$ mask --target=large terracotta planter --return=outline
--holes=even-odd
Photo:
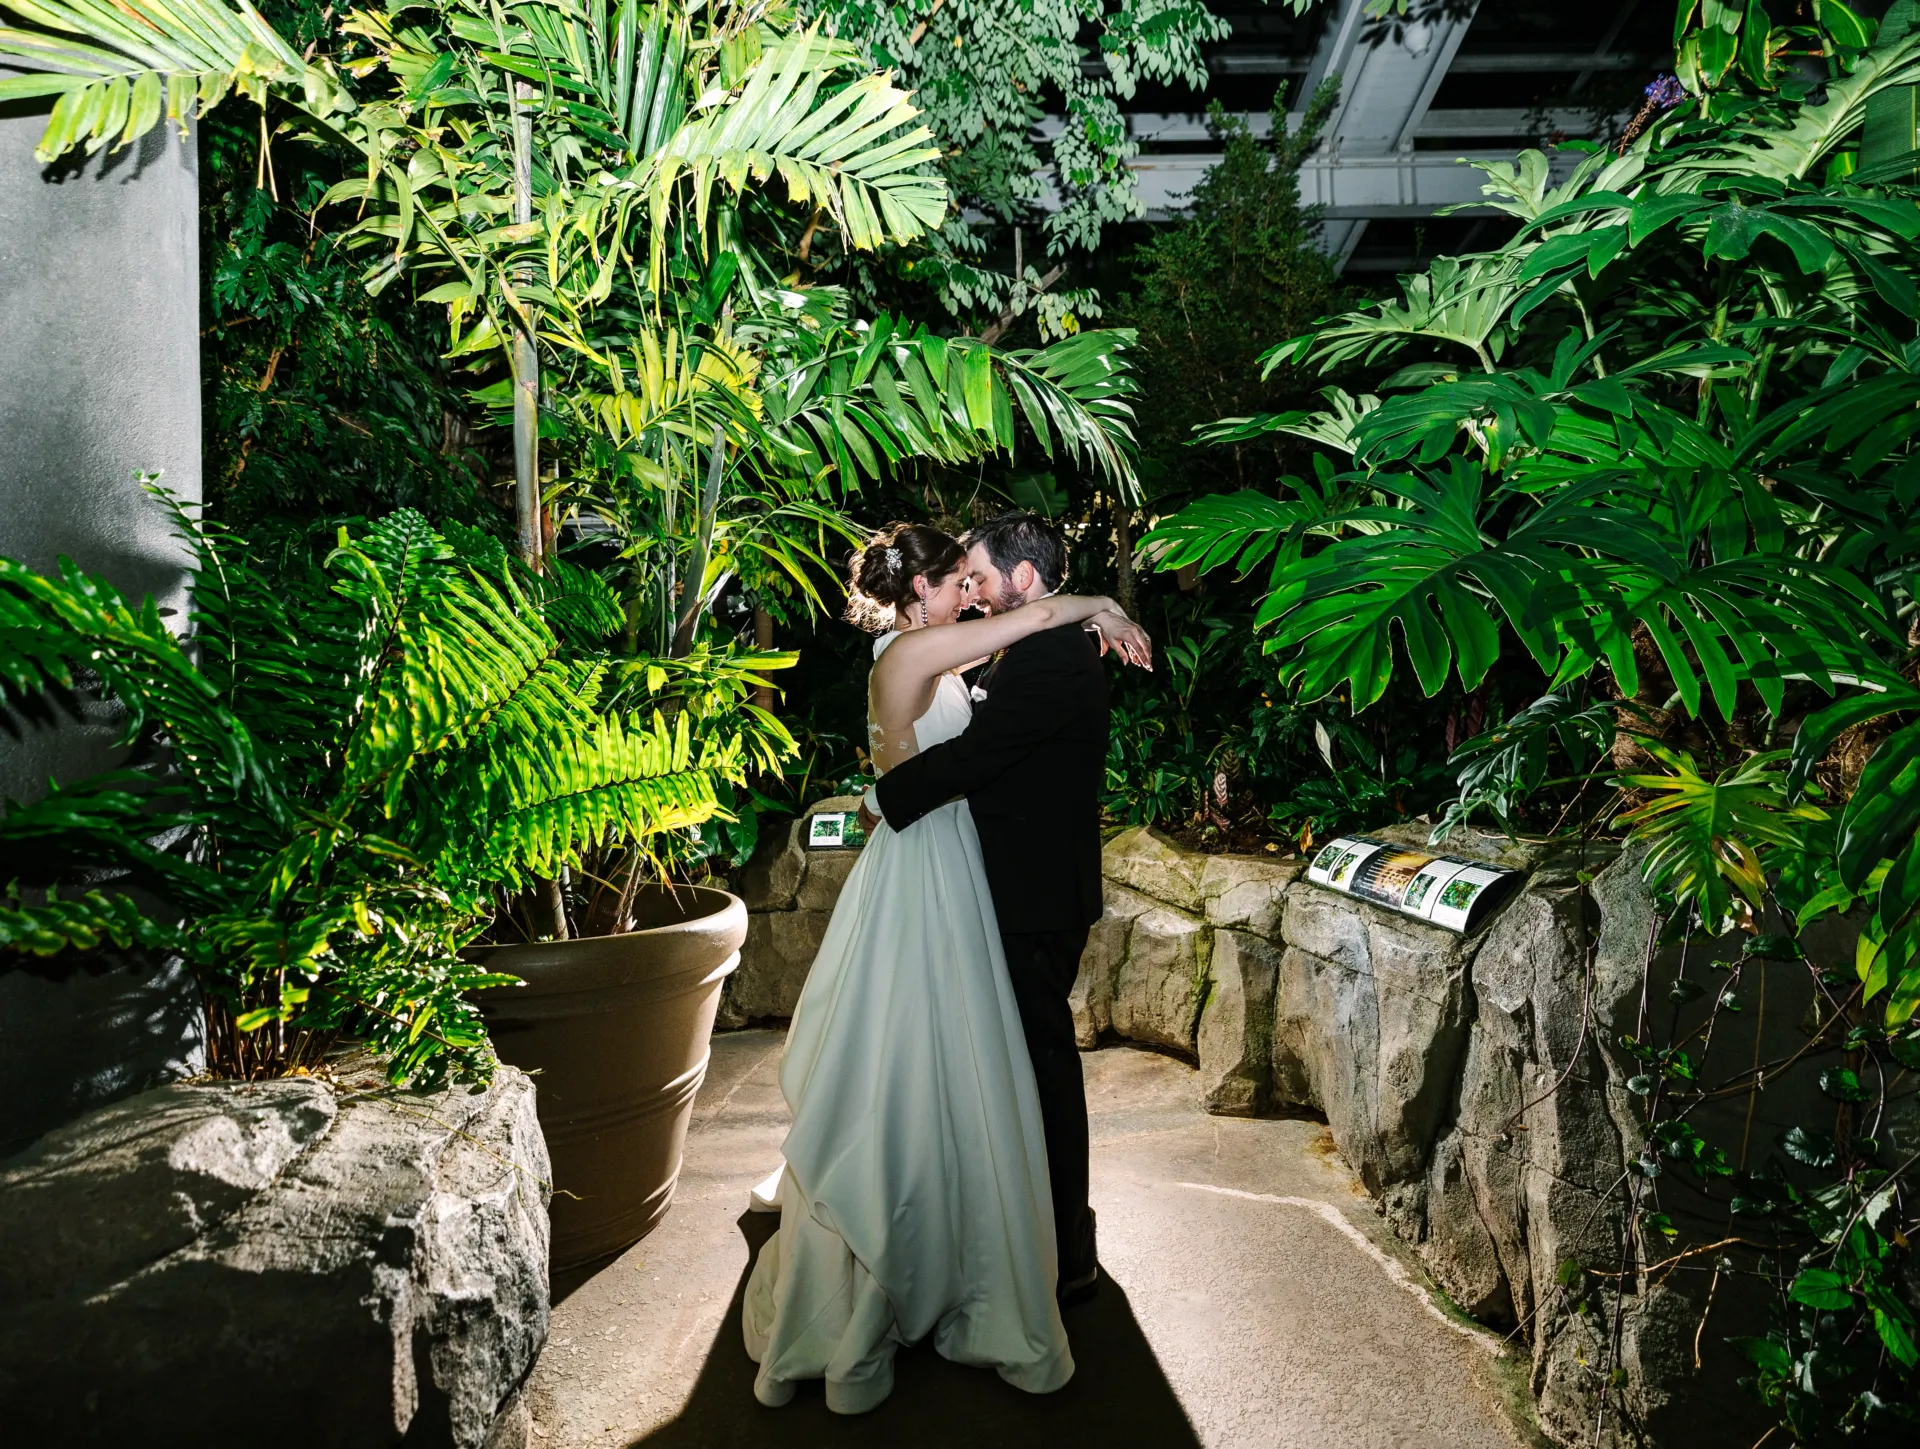
[[[642,889],[634,908],[640,929],[618,936],[477,948],[470,955],[488,969],[520,976],[526,985],[487,991],[477,997],[500,1059],[536,1075],[538,1116],[553,1160],[552,1263],[556,1270],[581,1266],[618,1252],[653,1230],[668,1209],[678,1175],[693,1102],[707,1067],[711,1032],[725,977],[736,968],[748,924],[744,902],[723,890],[700,887]]]

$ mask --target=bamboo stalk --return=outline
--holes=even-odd
[[[683,657],[690,652],[703,604],[704,579],[709,558],[725,461],[725,445],[723,427],[717,421],[713,428],[708,475],[701,495],[695,546],[686,575],[680,616],[671,651],[672,657]]]
[[[531,331],[531,319],[515,308],[513,316],[513,336],[510,355],[513,389],[513,429],[516,535],[520,557],[530,566],[540,570],[543,562],[544,536],[538,469],[538,406],[540,371],[537,350]],[[533,97],[533,88],[522,80],[512,86],[514,212],[516,224],[525,225],[532,221],[531,167],[532,117],[523,102]],[[530,270],[523,264],[518,270],[518,280],[524,284],[532,281]]]

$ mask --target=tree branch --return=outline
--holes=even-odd
[[[979,340],[988,346],[994,346],[1019,314],[1011,304],[979,335]],[[1044,292],[1064,274],[1065,262],[1055,266],[1042,276],[1033,290],[1035,295]]]

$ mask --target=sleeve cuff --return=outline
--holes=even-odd
[[[863,806],[870,815],[885,824],[885,816],[879,801],[876,784],[867,788],[863,796]]]

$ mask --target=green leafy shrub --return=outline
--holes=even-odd
[[[270,567],[235,534],[177,515],[194,558],[192,635],[178,640],[155,611],[66,564],[51,578],[0,559],[0,671],[14,700],[90,688],[126,711],[126,740],[145,750],[130,767],[55,788],[0,818],[10,889],[0,920],[0,950],[52,953],[135,946],[184,955],[207,991],[209,1064],[222,1075],[256,1078],[311,1066],[340,1033],[363,1039],[383,1054],[396,1081],[487,1072],[486,1037],[469,993],[513,983],[465,964],[459,953],[489,923],[507,892],[578,865],[582,851],[612,842],[642,843],[715,816],[718,788],[744,773],[742,739],[692,708],[725,659],[675,663],[676,678],[649,677],[645,662],[612,660],[603,646],[624,622],[611,592],[592,574],[555,562],[544,577],[508,560],[497,542],[455,527],[443,535],[408,510]],[[77,895],[66,885],[78,867],[105,882]]]
[[[1660,916],[1645,968],[1663,942],[1682,946],[1668,1030],[1620,1041],[1645,1067],[1625,1085],[1642,1099],[1645,1137],[1614,1194],[1626,1229],[1622,1262],[1572,1269],[1612,1283],[1697,1257],[1780,1284],[1782,1309],[1771,1334],[1742,1338],[1760,1393],[1802,1443],[1900,1433],[1920,1398],[1911,1279],[1914,1159],[1883,1128],[1920,1056],[1920,696],[1914,689],[1920,393],[1920,192],[1913,184],[1920,43],[1911,5],[1896,6],[1881,34],[1839,3],[1812,6],[1811,24],[1771,28],[1764,8],[1681,2],[1676,19],[1686,88],[1660,83],[1619,150],[1591,150],[1558,185],[1543,154],[1485,166],[1488,200],[1521,224],[1499,250],[1439,260],[1381,301],[1329,319],[1267,355],[1267,366],[1398,369],[1322,410],[1223,420],[1205,435],[1222,443],[1281,433],[1317,445],[1315,474],[1192,503],[1145,538],[1161,569],[1232,567],[1262,591],[1254,622],[1277,675],[1303,704],[1345,698],[1362,719],[1409,676],[1424,697],[1482,690],[1497,671],[1535,682],[1535,701],[1458,750],[1459,793],[1436,835],[1481,811],[1513,830],[1531,797],[1535,824],[1580,841],[1614,830],[1639,845]],[[1866,920],[1853,964],[1804,965],[1819,1008],[1793,1061],[1732,1068],[1711,1056],[1715,1021],[1737,1009],[1747,959],[1805,958],[1795,938],[1819,919],[1857,906]],[[1693,1118],[1715,1096],[1754,1092],[1785,1070],[1808,1073],[1831,1105],[1831,1121],[1804,1123],[1752,1158],[1704,1139]],[[1726,1244],[1677,1243],[1662,1196],[1702,1198],[1730,1222]],[[1710,988],[1683,945],[1700,936],[1747,947]],[[1610,1350],[1593,1368],[1603,1426],[1624,1372]],[[1597,1288],[1618,1345],[1627,1292]],[[1821,57],[1823,79],[1795,68],[1808,53]]]

